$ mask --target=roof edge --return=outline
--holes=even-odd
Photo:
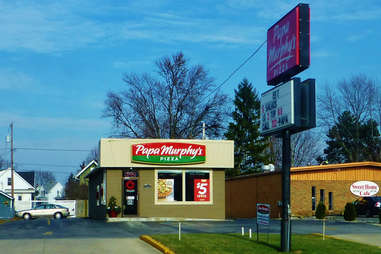
[[[291,168],[291,172],[314,171],[315,170],[337,169],[348,168],[360,167],[369,166],[380,167],[381,169],[381,163],[377,162],[367,161],[364,162],[359,162],[345,163],[337,164],[319,165],[311,166],[297,167],[293,167]]]

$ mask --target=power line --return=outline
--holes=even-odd
[[[68,149],[50,148],[41,148],[23,147],[16,147],[15,150],[24,150],[41,151],[51,151],[55,152],[55,151],[72,152],[89,152],[92,150],[80,149]]]
[[[267,41],[266,39],[252,54],[237,67],[224,81],[209,94],[202,99],[201,102],[205,99],[213,94],[219,89],[228,81],[230,80],[232,76],[240,70],[249,60],[255,56],[260,49],[264,46]]]
[[[64,167],[69,168],[76,167],[76,168],[80,166],[78,165],[69,165],[55,164],[51,164],[35,163],[31,163],[17,162],[17,164],[28,165],[38,166],[55,167]]]

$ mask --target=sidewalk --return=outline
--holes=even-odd
[[[381,248],[381,234],[345,234],[341,235],[333,235],[335,238],[345,240],[361,243],[370,245],[377,246],[380,248]]]

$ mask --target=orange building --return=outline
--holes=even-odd
[[[329,214],[342,214],[346,203],[352,202],[359,197],[351,193],[350,186],[354,183],[360,181],[369,181],[381,186],[381,163],[371,162],[361,162],[355,163],[337,164],[291,168],[291,207],[292,215],[297,216],[309,216],[314,215],[317,204],[321,201],[325,203]],[[238,177],[227,179],[225,183],[226,216],[229,218],[243,218],[256,217],[256,203],[267,203],[271,205],[271,217],[280,217],[281,213],[280,205],[281,197],[281,172],[269,172],[264,173]],[[379,191],[377,196],[381,196]]]

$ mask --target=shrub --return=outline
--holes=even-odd
[[[379,224],[381,224],[381,210],[379,213]]]
[[[318,219],[324,219],[326,215],[326,207],[323,202],[319,202],[319,203],[316,209],[315,216]]]
[[[352,221],[356,219],[357,215],[356,209],[354,204],[352,203],[347,203],[345,207],[344,214],[344,219],[347,221]]]

